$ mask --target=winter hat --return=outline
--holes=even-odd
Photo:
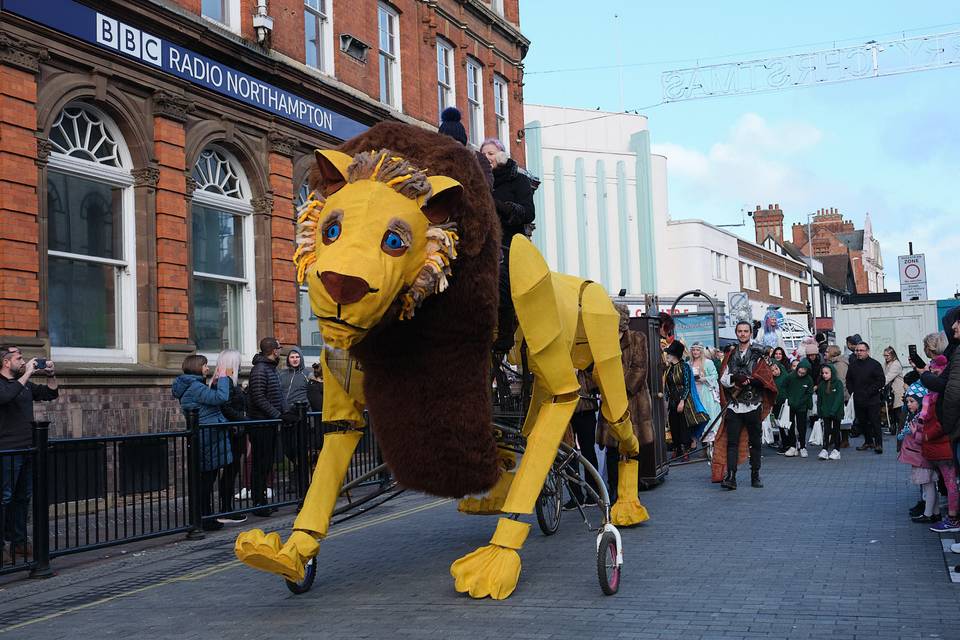
[[[933,372],[938,374],[943,371],[946,367],[948,363],[947,357],[941,354],[936,356],[932,359],[928,365],[928,368]]]
[[[679,340],[675,340],[666,347],[665,351],[666,353],[675,357],[682,360],[685,349],[683,342]]]
[[[802,353],[806,355],[811,355],[819,353],[819,348],[817,343],[815,339],[811,337],[805,337],[801,342],[802,349]]]
[[[922,399],[926,396],[928,392],[927,388],[917,381],[909,386],[903,397],[914,397],[918,403],[922,402]]]
[[[438,128],[438,132],[454,139],[464,145],[467,145],[467,135],[464,127],[461,122],[461,112],[455,107],[447,107],[441,114],[441,122]]]

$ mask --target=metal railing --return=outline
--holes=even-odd
[[[146,434],[49,440],[49,422],[36,422],[33,431],[33,447],[0,451],[0,481],[12,487],[28,473],[33,487],[28,526],[33,543],[7,544],[0,556],[0,575],[28,569],[36,577],[50,576],[50,560],[59,556],[184,532],[191,538],[202,538],[206,529],[218,528],[217,520],[251,513],[267,517],[279,507],[298,505],[304,498],[326,433],[342,429],[339,424],[323,422],[321,414],[307,411],[305,404],[297,407],[298,421],[263,420],[201,425],[196,411],[186,412],[186,430]],[[365,429],[344,482],[360,479],[359,485],[385,484],[390,480],[384,471],[373,472],[383,461],[371,429]],[[5,538],[17,538],[8,522],[18,507],[12,503],[0,507],[0,525],[8,529]],[[226,456],[212,456],[213,445],[230,452],[231,463],[223,465]]]

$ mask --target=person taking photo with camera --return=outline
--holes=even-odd
[[[15,346],[0,347],[0,450],[23,449],[32,446],[32,423],[34,419],[33,402],[38,401],[48,401],[58,398],[58,383],[55,375],[54,362],[39,358],[24,359],[20,349]],[[27,520],[32,492],[32,456],[25,454],[0,455],[0,553],[3,553],[4,539],[11,543],[10,555],[15,562],[18,555],[25,559],[33,553],[27,538]],[[48,378],[47,385],[39,385],[29,381],[37,371],[45,373]]]

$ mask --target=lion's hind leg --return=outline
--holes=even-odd
[[[303,506],[294,523],[291,535],[284,544],[277,533],[265,534],[260,528],[240,533],[235,544],[235,555],[244,563],[254,568],[279,575],[296,583],[304,578],[305,564],[318,553],[319,547],[317,540],[327,534],[331,515],[355,448],[362,436],[362,431],[352,430],[326,434],[310,487],[305,497]]]
[[[601,410],[619,444],[621,459],[618,465],[618,498],[611,510],[611,520],[616,526],[631,526],[649,520],[649,514],[638,498],[638,462],[635,458],[639,452],[639,442],[634,431],[628,408],[619,341],[619,316],[606,293],[599,285],[591,284],[584,288],[581,301],[581,314],[584,328],[594,360],[594,378],[600,389],[603,400]]]

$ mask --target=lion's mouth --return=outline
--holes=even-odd
[[[329,322],[345,326],[356,330],[363,331],[367,331],[368,329],[353,324],[347,321],[337,317],[331,316],[324,317],[319,318],[320,321]]]

